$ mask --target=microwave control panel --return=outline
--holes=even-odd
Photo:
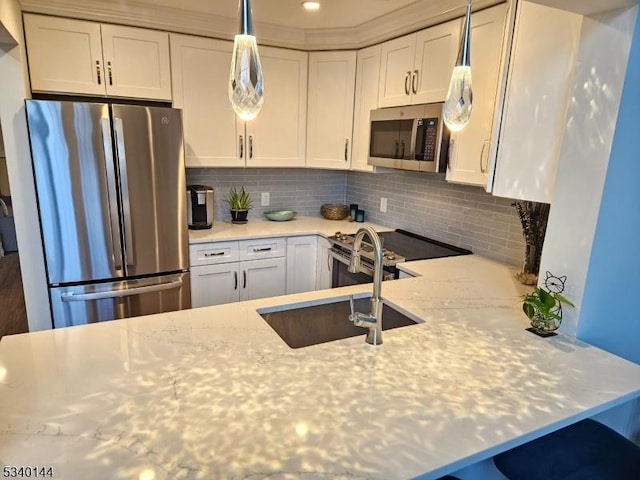
[[[436,156],[438,140],[438,118],[422,118],[417,121],[415,160],[435,162]]]

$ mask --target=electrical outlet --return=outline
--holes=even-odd
[[[261,195],[261,206],[269,206],[270,204],[270,193],[268,192],[262,192]]]
[[[381,197],[380,202],[380,211],[384,213],[387,212],[387,198],[383,197]]]

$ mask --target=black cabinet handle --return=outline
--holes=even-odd
[[[246,289],[247,281],[246,271],[243,271],[243,289]]]
[[[272,250],[272,248],[270,247],[265,247],[261,248],[255,248],[254,247],[253,252],[268,252]]]
[[[234,271],[234,290],[237,290],[238,286],[238,275],[237,271]]]
[[[100,62],[96,60],[97,81],[98,85],[101,85],[101,73]]]

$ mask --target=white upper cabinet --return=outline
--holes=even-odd
[[[504,101],[492,193],[498,196],[547,203],[551,203],[562,142],[567,123],[567,112],[573,79],[573,72],[579,45],[582,17],[577,14],[528,2],[521,2],[518,10],[511,52],[506,92]]]
[[[42,92],[73,93],[89,95],[105,95],[106,91],[104,66],[102,52],[100,24],[90,22],[57,18],[37,15],[25,14],[24,19],[25,32],[31,83],[31,87],[34,92]]]
[[[379,96],[378,107],[385,107],[403,105],[409,104],[411,99],[411,77],[414,70],[414,64],[416,37],[414,33],[413,35],[402,37],[386,42],[381,45],[381,58]]]
[[[423,31],[386,42],[381,45],[381,59],[378,107],[384,107],[445,101],[451,71],[455,63],[459,46],[461,23],[460,18],[428,29]]]
[[[351,170],[373,171],[374,167],[367,164],[370,140],[370,111],[378,108],[378,95],[380,68],[381,46],[377,45],[359,51],[357,55],[356,89],[354,114],[353,142],[351,164]]]
[[[171,60],[173,76],[174,107],[183,109],[186,167],[286,167],[305,166],[305,150],[307,77],[307,53],[259,46],[259,51],[264,75],[265,89],[264,104],[257,118],[246,123],[238,119],[230,104],[228,96],[229,72],[233,46],[231,42],[184,35],[171,34]]]
[[[309,56],[308,128],[307,135],[307,166],[336,169],[349,169],[351,156],[356,68],[356,51],[341,51],[339,52],[312,52]]]
[[[124,97],[171,101],[171,80],[168,33],[136,28],[105,25],[92,22],[25,14],[24,23],[32,91],[37,92]]]
[[[246,122],[246,131],[245,148],[246,166],[257,167],[292,167],[305,166],[307,97],[307,74],[308,54],[304,52],[259,46],[259,51],[264,77],[264,104],[256,119]]]
[[[101,28],[102,35],[103,57],[106,68],[106,91],[109,96],[143,98],[163,100],[171,100],[171,75],[169,53],[169,33],[143,29],[103,24]]]
[[[173,89],[174,107],[183,109],[185,161],[187,167],[202,167],[217,166],[235,167],[244,166],[244,122],[238,120],[229,102],[228,95],[229,73],[233,44],[229,42],[192,36],[171,34],[171,63],[173,75]],[[239,158],[242,147],[243,158]]]
[[[496,6],[473,14],[471,20],[471,56],[473,103],[473,109],[470,121],[461,131],[451,135],[448,167],[445,179],[451,182],[483,186],[487,186],[490,159],[492,150],[491,142],[494,120],[494,111],[498,95],[498,89],[502,60],[504,28],[507,14],[507,3]]]
[[[452,72],[456,61],[459,48],[462,23],[462,20],[454,20],[416,33],[415,68],[412,74],[412,95],[411,104],[441,102],[445,100]]]

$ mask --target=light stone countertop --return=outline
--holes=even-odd
[[[327,237],[334,234],[338,231],[345,233],[355,233],[361,226],[370,225],[377,231],[388,231],[392,229],[368,222],[361,223],[344,220],[327,220],[320,216],[314,217],[297,216],[290,221],[280,222],[272,221],[265,219],[250,219],[246,225],[235,225],[230,222],[222,222],[214,221],[211,229],[189,230],[189,243],[193,244],[220,241],[242,240],[250,238],[300,236],[305,235],[321,235]]]
[[[423,323],[384,332],[384,344],[377,347],[366,345],[363,336],[291,350],[262,319],[255,310],[294,303],[311,304],[371,290],[363,285],[5,337],[0,342],[0,455],[4,465],[53,465],[56,479],[124,479],[147,480],[202,479],[376,479],[437,478],[556,429],[640,396],[640,366],[563,335],[544,340],[524,330],[528,324],[518,304],[523,288],[515,282],[511,268],[475,255],[430,260],[421,277],[383,283],[385,300]]]

